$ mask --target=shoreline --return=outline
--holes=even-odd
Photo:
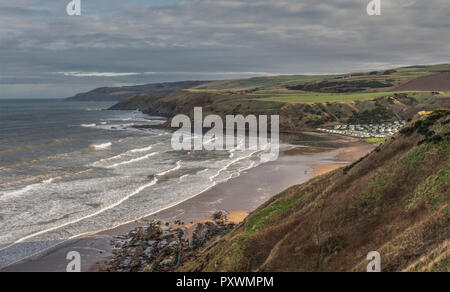
[[[356,139],[346,137],[325,135],[314,133],[319,136],[328,138],[332,141],[336,141],[342,146],[338,148],[325,148],[294,146],[280,155],[279,160],[263,164],[244,172],[239,176],[221,184],[216,185],[184,201],[133,222],[124,223],[114,228],[94,233],[77,236],[38,254],[1,269],[2,272],[25,271],[65,271],[69,261],[65,259],[69,251],[77,251],[81,254],[82,262],[82,271],[94,271],[112,258],[113,252],[112,240],[129,232],[137,227],[146,226],[155,219],[171,222],[178,220],[185,222],[193,226],[197,223],[208,219],[208,215],[212,214],[216,211],[223,211],[233,214],[233,219],[236,224],[243,220],[247,214],[253,211],[269,199],[291,186],[301,184],[317,176],[354,162],[372,150],[374,146]]]

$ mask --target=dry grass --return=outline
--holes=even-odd
[[[424,136],[416,131],[424,130],[419,127],[412,133],[400,135],[390,140],[356,164],[327,174],[302,185],[293,187],[278,195],[254,212],[237,228],[223,239],[208,247],[199,257],[185,265],[182,269],[189,271],[365,271],[367,264],[366,255],[371,251],[379,251],[382,256],[382,270],[387,271],[439,271],[448,270],[449,256],[448,242],[450,237],[450,183],[448,173],[450,161],[450,144],[448,138],[449,124],[444,124],[450,113],[448,110],[441,119],[420,124],[427,124],[434,135],[442,135],[447,138],[438,142],[432,139],[423,143]],[[433,119],[434,114],[421,119]]]

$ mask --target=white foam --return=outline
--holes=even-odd
[[[229,156],[230,159],[234,157],[234,153],[236,149],[233,149],[229,150],[230,155]]]
[[[160,153],[159,152],[156,152],[140,157],[126,161],[125,161],[108,166],[105,168],[116,168],[116,167],[129,164],[144,160],[156,155]]]
[[[89,111],[100,111],[103,109],[101,108],[87,108],[84,110]]]
[[[38,186],[40,185],[38,184],[31,184],[33,185],[29,185],[21,189],[9,192],[6,192],[1,195],[3,196],[0,196],[0,201],[3,201],[12,198],[20,196],[28,192]]]
[[[243,142],[241,142],[237,145],[238,146],[234,148],[229,150],[228,152],[230,153],[229,158],[233,158],[234,157],[234,153],[238,150],[242,150],[243,145],[244,146]]]
[[[21,189],[3,193],[1,197],[0,195],[0,200],[3,201],[7,199],[13,198],[16,197],[23,195],[37,187],[41,185],[49,184],[53,182],[54,178],[50,178],[50,179],[45,180],[40,183],[36,183],[34,184],[28,185]]]
[[[16,241],[12,244],[7,246],[0,249],[0,251],[9,248],[14,245],[20,243],[27,241],[27,240],[40,235],[57,230],[62,228],[82,221],[96,216],[103,213],[108,210],[112,209],[120,205],[124,202],[148,188],[155,185],[159,179],[155,178],[149,183],[145,184],[141,186],[131,193],[127,195],[115,203],[101,209],[93,213],[88,215],[66,223],[44,230],[31,234]]]
[[[207,169],[202,170],[196,173],[198,175],[202,174],[209,171],[208,167]]]
[[[218,177],[222,172],[226,170],[232,165],[242,160],[251,158],[253,155],[259,152],[260,152],[260,150],[256,150],[258,151],[255,151],[246,156],[238,157],[240,158],[235,159],[226,165],[218,171],[216,175],[210,177],[209,179],[212,183],[214,180],[214,179]]]
[[[148,146],[148,147],[138,149],[134,149],[130,150],[131,153],[135,153],[144,152],[151,150],[153,148],[152,146]]]
[[[203,145],[206,145],[211,143],[215,141],[216,139],[217,138],[213,138],[209,140],[203,142]]]
[[[104,229],[99,230],[76,235],[73,236],[68,239],[69,240],[92,234],[96,234],[100,232],[113,229],[136,221],[153,215],[163,211],[167,210],[199,195],[209,190],[218,184],[214,182],[201,191],[183,199],[174,203],[168,205],[157,210],[134,219],[116,224],[110,228]],[[9,247],[4,247],[7,248]]]
[[[54,179],[55,178],[52,178],[42,181],[42,184],[49,184],[53,183]]]
[[[102,159],[91,164],[91,165],[95,167],[100,165],[101,163],[109,161],[118,159],[123,157],[127,155],[127,153],[123,153],[121,154],[113,157]]]
[[[180,169],[182,166],[181,162],[182,162],[181,160],[176,163],[177,166],[173,168],[163,172],[156,174],[156,176],[163,176]]]
[[[131,153],[137,153],[149,151],[154,147],[152,146],[147,146],[149,147],[142,148],[132,149],[128,151],[115,156],[103,159],[102,159],[91,164],[91,165],[95,167],[102,166],[100,165],[104,162],[107,162],[112,160],[116,160],[127,156]],[[118,141],[121,142],[123,141]]]
[[[92,124],[82,124],[79,126],[84,127],[90,128],[98,126],[94,123]]]
[[[189,165],[188,161],[183,163],[180,159],[175,165],[169,166],[166,165],[166,168],[172,167],[172,168],[155,175],[152,181],[139,187],[133,191],[128,190],[129,194],[125,193],[126,196],[122,198],[117,198],[114,200],[120,200],[111,205],[103,207],[99,210],[92,214],[84,214],[79,216],[87,216],[80,218],[69,218],[65,220],[74,220],[72,221],[55,222],[51,225],[45,227],[50,228],[42,231],[34,230],[35,233],[26,236],[16,241],[15,243],[20,243],[28,241],[32,238],[42,235],[46,235],[50,232],[55,231],[59,232],[59,229],[65,230],[64,227],[84,221],[111,209],[115,210],[119,205],[147,189],[158,183],[158,176],[163,176],[173,172]],[[198,189],[189,190],[188,192],[179,198],[176,198],[176,202],[169,204],[165,203],[160,207],[158,211],[169,208],[178,204],[188,199],[196,196],[208,190],[216,185],[224,179],[229,179],[228,175],[215,180],[209,181],[208,177],[218,171],[217,175],[214,177],[217,177],[233,164],[243,159],[250,158],[254,153],[247,155],[247,152],[244,157],[237,158],[232,161],[228,160],[220,161],[220,164],[210,169],[204,169],[197,172],[197,174],[203,174],[209,171],[213,173],[207,174],[200,178],[200,184]],[[111,161],[103,165],[113,164],[113,163],[122,165],[131,163],[142,160],[148,157],[148,155],[157,155],[153,153],[148,154],[144,152],[142,155],[147,154],[141,157],[135,157],[139,154],[130,155],[131,160],[121,162],[122,159],[118,161]],[[151,150],[151,146],[148,147],[128,150],[128,154],[133,153],[138,153]],[[126,219],[118,217],[117,220],[117,224],[113,219],[113,222],[109,221],[114,225],[119,226],[123,224]],[[187,180],[188,175],[184,175],[178,179],[184,180],[182,183],[191,183]],[[77,230],[71,238],[79,237],[82,231]],[[42,183],[51,183],[51,180],[42,181]],[[138,212],[139,216],[147,210]],[[240,167],[237,171],[239,172],[244,169]],[[220,167],[224,166],[225,163],[227,165],[219,170]],[[125,157],[122,153],[120,157],[121,158]],[[250,168],[255,165],[252,162]],[[98,231],[92,231],[89,233],[94,233]],[[111,226],[107,225],[109,230]],[[119,158],[115,155],[115,159]],[[180,184],[180,188],[184,186]],[[236,153],[236,156],[241,154]],[[249,164],[245,163],[246,167]],[[236,168],[232,166],[233,170]],[[158,212],[154,211],[153,214]],[[204,162],[202,162],[202,163],[204,167]],[[131,222],[137,219],[133,219]],[[13,240],[8,241],[12,242]],[[22,235],[28,234],[26,233]]]
[[[187,174],[182,176],[179,178],[179,181],[181,182],[185,179],[191,175]]]
[[[97,129],[112,131],[138,131],[138,129],[131,128],[134,126],[134,123],[129,123],[127,124],[101,124],[96,126]]]
[[[108,142],[106,143],[95,145],[96,144],[92,145],[90,146],[97,150],[104,150],[109,148],[113,145],[112,144],[111,142]]]

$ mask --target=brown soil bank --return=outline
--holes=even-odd
[[[181,267],[181,271],[365,271],[369,262],[366,258],[369,252],[378,251],[382,258],[382,271],[450,271],[450,110],[441,110],[415,121],[405,128],[397,135],[356,163],[316,178],[305,184],[292,187],[275,197],[259,208],[234,230],[221,239],[212,243],[197,256]]]
[[[395,89],[395,91],[450,91],[450,72],[445,72],[439,74],[427,76],[422,77],[414,79],[406,83]]]

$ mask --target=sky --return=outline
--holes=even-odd
[[[366,71],[418,64],[450,63],[450,2],[446,0],[381,0],[382,16],[368,16],[366,6],[371,0],[135,0],[81,0],[81,16],[68,16],[65,9],[70,0],[0,0],[0,98],[64,98],[99,87],[130,85],[170,81],[227,79],[285,74],[318,74]]]

